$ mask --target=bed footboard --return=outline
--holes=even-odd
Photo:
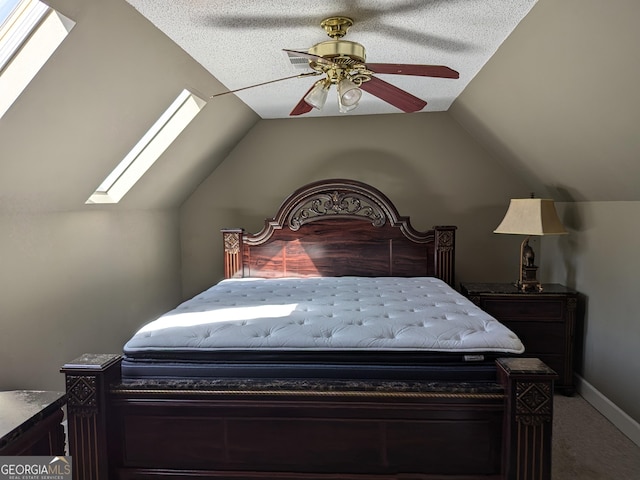
[[[496,382],[483,383],[423,382],[333,382],[301,380],[225,380],[205,382],[143,382],[121,384],[119,355],[84,355],[63,367],[67,384],[70,452],[74,462],[74,478],[85,480],[172,478],[203,478],[328,480],[337,478],[354,480],[393,479],[550,479],[554,372],[537,359],[498,359]]]

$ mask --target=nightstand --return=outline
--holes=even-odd
[[[559,375],[555,388],[567,395],[572,395],[575,390],[573,376],[574,339],[577,317],[578,292],[559,284],[544,284],[542,292],[521,292],[513,284],[489,283],[461,283],[461,292],[481,308],[493,316],[519,336],[525,347],[524,356],[539,358]]]
[[[0,456],[65,456],[65,435],[62,423],[64,415],[63,408],[66,402],[66,395],[61,392],[18,390],[20,391],[6,391],[0,392]]]

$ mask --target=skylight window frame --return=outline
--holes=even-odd
[[[5,18],[0,26],[0,90],[3,94],[0,98],[0,118],[5,114],[61,44],[75,25],[74,22],[39,0],[21,0]]]
[[[22,47],[41,24],[49,13],[53,11],[52,8],[38,0],[21,0],[16,6],[0,26],[0,74],[11,61],[19,52]]]
[[[151,167],[205,106],[207,102],[185,88],[151,127],[99,186],[86,202],[86,204],[113,204],[119,202]]]

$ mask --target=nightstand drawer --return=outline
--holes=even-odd
[[[541,330],[539,322],[535,321],[519,321],[513,322],[502,320],[501,322],[513,331],[520,339],[525,347],[525,354],[531,355],[535,356],[539,354],[557,354],[564,351],[565,345],[565,330],[566,326],[562,323],[552,323],[546,324],[544,330]]]
[[[481,308],[497,318],[503,320],[517,321],[522,320],[551,321],[563,321],[566,308],[566,303],[564,299],[560,298],[548,298],[544,301],[540,301],[540,297],[533,299],[513,297],[506,299],[503,297],[494,297],[488,296],[481,299]]]

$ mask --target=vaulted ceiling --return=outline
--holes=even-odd
[[[539,194],[548,193],[560,201],[640,201],[640,94],[640,63],[638,59],[640,4],[637,0],[539,0],[501,44],[481,69],[469,69],[468,82],[447,112],[498,161],[527,180]],[[0,122],[1,169],[0,182],[0,211],[77,210],[110,171],[185,86],[205,98],[229,88],[124,0],[49,0],[52,6],[76,22],[75,29]],[[257,122],[279,121],[264,119],[234,93],[216,98],[215,108],[206,108],[117,208],[170,208],[179,206],[205,177],[209,176]],[[398,56],[397,46],[387,51],[383,37],[392,34],[391,29],[366,39],[371,58],[385,63]],[[440,6],[481,7],[484,2],[453,1],[395,2],[407,6],[405,15],[423,13]],[[299,32],[314,31],[314,39],[323,40],[315,17],[309,18],[299,2],[290,2],[292,18],[308,22]],[[439,32],[442,45],[468,45],[468,40],[458,41]],[[246,22],[233,35],[252,37],[251,22]],[[292,48],[309,47],[310,36],[286,45]],[[416,45],[428,44],[428,31],[418,30]],[[373,9],[375,20],[389,26],[385,14]],[[255,54],[259,56],[265,48],[255,44]],[[423,3],[424,12],[408,8]],[[365,8],[369,2],[361,0],[358,7]],[[370,2],[378,8],[387,2]],[[414,25],[403,33],[417,32]],[[410,62],[433,63],[416,58]],[[465,65],[452,65],[465,72]],[[169,10],[182,7],[174,2]],[[410,115],[432,115],[429,111]],[[286,121],[323,120],[310,118]]]
[[[633,0],[616,0],[604,3],[597,0],[540,0],[451,108],[451,113],[501,160],[518,169],[523,177],[545,186],[554,199],[569,201],[640,201],[640,95],[637,88],[640,83],[640,30],[636,27],[640,14],[640,2]]]
[[[381,74],[376,76],[426,101],[428,105],[421,111],[446,111],[536,2],[536,0],[484,0],[480,2],[453,0],[331,0],[301,3],[284,0],[228,0],[224,2],[181,2],[170,4],[153,0],[126,0],[231,90],[239,89],[312,71],[306,58],[293,65],[284,49],[304,51],[321,42],[332,42],[320,25],[324,18],[346,17],[354,22],[340,42],[356,42],[366,48],[366,63],[419,64],[446,65],[460,73],[460,79],[427,78],[422,76]],[[263,118],[285,118],[318,78],[312,77],[265,85],[237,92],[238,96]],[[350,115],[401,112],[396,108],[368,93],[363,95],[358,106]],[[311,110],[306,116],[331,116],[340,115],[333,93],[322,110]],[[345,43],[346,51],[360,51],[353,43]],[[328,22],[334,30],[337,22]]]

